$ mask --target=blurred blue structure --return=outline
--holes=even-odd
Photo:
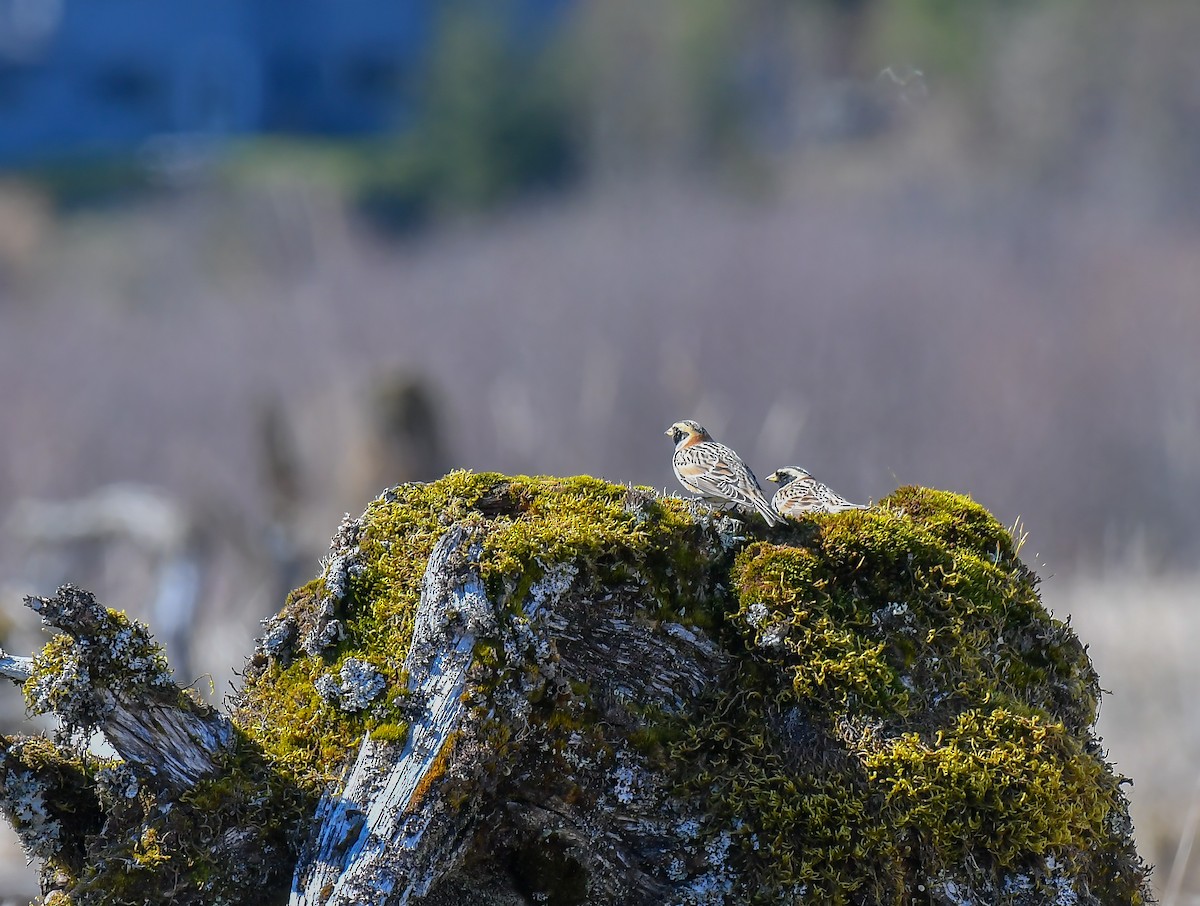
[[[418,79],[437,32],[439,14],[453,4],[431,0],[0,0],[0,164],[11,164],[135,151],[150,137],[162,135],[218,136],[259,132],[346,135],[385,132],[403,128],[417,112]],[[521,0],[499,6],[514,37],[537,35],[570,0]]]

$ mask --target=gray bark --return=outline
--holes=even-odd
[[[496,640],[516,661],[525,657],[551,692],[575,680],[606,691],[608,719],[623,724],[625,703],[650,700],[669,710],[679,708],[721,677],[727,656],[699,632],[670,622],[654,627],[636,613],[640,588],[615,589],[630,606],[597,608],[583,595],[576,595],[574,568],[554,570],[533,586],[515,614],[487,598],[477,571],[479,545],[468,529],[457,525],[442,536],[430,557],[424,579],[413,644],[406,661],[410,690],[420,710],[402,747],[365,740],[352,767],[337,788],[325,796],[294,876],[291,906],[346,906],[366,902],[392,906],[414,903],[453,903],[476,897],[479,903],[527,902],[507,878],[464,863],[464,854],[479,832],[495,833],[498,844],[546,841],[565,872],[586,870],[588,894],[608,902],[692,902],[687,895],[696,878],[675,887],[658,882],[669,854],[676,851],[677,826],[704,819],[681,802],[663,809],[670,796],[630,749],[622,748],[614,771],[583,765],[571,779],[583,788],[573,803],[558,797],[552,778],[537,774],[551,764],[533,754],[539,743],[526,719],[531,689],[503,683],[484,691],[496,678],[472,669],[474,645],[481,636]],[[483,725],[497,718],[515,735],[512,771],[518,776],[530,757],[541,762],[530,784],[518,781],[502,794],[503,814],[486,813],[478,807],[498,784],[484,772],[489,743]],[[453,792],[465,788],[477,794],[459,803]]]

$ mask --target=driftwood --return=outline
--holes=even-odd
[[[0,657],[0,673],[23,683],[30,708],[60,716],[58,740],[8,739],[3,754],[0,800],[31,855],[43,858],[46,903],[472,904],[999,903],[1139,904],[1146,893],[1121,790],[1092,732],[1099,686],[1081,645],[1043,610],[1008,533],[965,497],[905,488],[877,510],[829,516],[772,531],[680,501],[589,479],[520,479],[456,473],[434,484],[398,487],[339,528],[321,577],[296,592],[267,626],[228,719],[179,690],[147,632],[71,587],[28,603],[64,633],[35,658]],[[101,732],[121,760],[86,753],[86,736]]]

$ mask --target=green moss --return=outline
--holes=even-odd
[[[1079,733],[1094,723],[1098,701],[1098,681],[1082,646],[1065,625],[1049,616],[1039,601],[1036,578],[1016,557],[1013,542],[1001,526],[967,497],[906,487],[874,509],[821,517],[795,531],[799,538],[792,544],[755,543],[740,552],[734,571],[739,601],[736,623],[753,631],[754,651],[779,651],[772,660],[787,666],[797,696],[827,708],[864,709],[883,717],[954,710],[966,702],[1013,702],[1042,711]]]
[[[475,525],[483,534],[479,568],[489,593],[517,608],[525,593],[552,565],[570,563],[595,581],[614,581],[636,574],[654,578],[655,615],[711,623],[715,609],[704,590],[709,563],[697,553],[696,542],[702,533],[680,499],[665,499],[586,476],[558,479],[457,471],[433,483],[400,486],[371,503],[362,519],[352,573],[339,612],[346,639],[318,656],[304,656],[290,662],[272,659],[249,673],[238,713],[242,725],[289,775],[313,791],[337,776],[345,759],[366,732],[397,742],[407,719],[403,663],[409,647],[426,564],[436,542],[452,523]],[[351,657],[368,660],[384,677],[391,694],[371,708],[348,714],[325,701],[317,690],[317,680]],[[312,624],[328,590],[317,580],[292,595],[286,609],[302,627]],[[482,664],[497,656],[482,639],[476,653]],[[290,715],[285,727],[276,722],[280,712]]]
[[[1084,650],[1068,629],[1041,608],[1034,576],[1018,561],[1014,541],[987,512],[964,496],[906,487],[871,510],[813,517],[789,529],[783,543],[754,542],[740,551],[732,573],[738,601],[729,616],[729,644],[746,652],[736,691],[722,690],[667,753],[683,792],[709,796],[731,825],[744,828],[741,859],[760,880],[755,902],[776,902],[788,891],[804,890],[816,903],[902,903],[914,870],[929,879],[948,866],[977,865],[983,890],[999,869],[1024,870],[1036,878],[1041,856],[1087,853],[1078,872],[1103,902],[1140,902],[1144,873],[1128,841],[1111,829],[1127,812],[1117,781],[1091,736],[1098,695],[1097,679]],[[1136,867],[1114,881],[1109,866],[1123,860]]]
[[[382,723],[375,726],[371,731],[371,735],[374,740],[384,743],[398,743],[403,742],[407,737],[409,725],[405,723]]]
[[[426,563],[439,537],[454,523],[471,527],[480,542],[479,567],[487,591],[516,618],[526,593],[557,567],[569,567],[580,592],[633,587],[648,628],[666,619],[705,628],[731,655],[733,671],[688,711],[668,713],[648,703],[628,703],[630,725],[615,737],[585,683],[551,694],[532,663],[511,664],[497,639],[477,639],[474,660],[492,690],[519,677],[533,707],[542,752],[561,758],[569,736],[605,765],[625,743],[673,780],[675,795],[712,819],[705,833],[731,835],[739,896],[753,902],[899,903],[946,868],[977,873],[967,880],[982,890],[1002,890],[1003,872],[1019,872],[1033,884],[1051,883],[1051,857],[1105,903],[1140,903],[1145,872],[1126,834],[1127,810],[1117,782],[1091,733],[1100,690],[1083,646],[1039,601],[1036,578],[1020,561],[1011,534],[966,496],[904,487],[872,509],[808,518],[774,531],[752,524],[738,551],[726,553],[712,524],[678,500],[589,478],[532,478],[456,472],[435,483],[402,486],[374,501],[335,553],[346,573],[315,581],[291,596],[285,611],[302,636],[333,613],[343,629],[340,640],[312,655],[296,651],[259,659],[248,674],[237,718],[271,765],[311,795],[339,773],[365,733],[399,744],[410,719],[404,670]],[[317,683],[352,657],[369,664],[386,679],[386,690],[370,706],[348,714],[321,697]],[[522,767],[519,737],[498,712],[479,726],[497,768],[481,787],[518,781]],[[585,796],[566,761],[550,782],[563,802]],[[330,590],[345,585],[333,608]],[[468,794],[449,793],[452,806]]]
[[[1121,804],[1117,779],[1060,724],[999,709],[986,713],[972,709],[959,715],[952,726],[927,741],[916,733],[902,733],[864,757],[864,764],[883,801],[883,813],[895,829],[911,831],[927,850],[949,860],[981,846],[1000,867],[1015,868],[1030,856],[1077,847],[1088,850],[1106,843],[1105,820]]]

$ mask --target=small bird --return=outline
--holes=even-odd
[[[665,432],[676,444],[672,462],[676,477],[686,490],[701,496],[709,503],[722,508],[731,504],[740,509],[757,511],[771,527],[782,521],[771,507],[752,471],[736,452],[726,445],[714,441],[709,433],[695,421],[684,420],[675,423]]]
[[[805,513],[818,512],[834,513],[852,509],[866,509],[864,505],[853,504],[841,497],[824,484],[812,477],[808,471],[799,467],[784,467],[768,475],[768,480],[781,485],[772,500],[773,509],[782,516],[795,518]]]

